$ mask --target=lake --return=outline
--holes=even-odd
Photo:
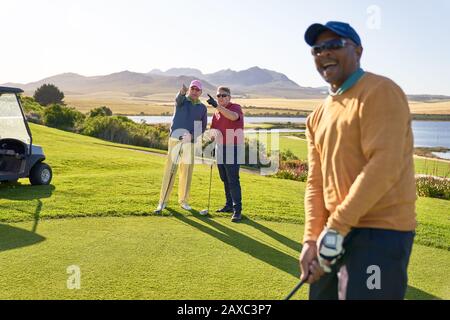
[[[415,147],[441,147],[450,148],[450,121],[413,121],[412,126],[413,128]],[[244,122],[253,124],[262,123],[305,123],[306,118],[302,117],[246,117]],[[129,116],[130,119],[138,123],[144,121],[149,124],[153,124],[164,123],[164,124],[171,123],[172,116]],[[279,133],[288,132],[302,132],[302,130],[288,129],[279,129]],[[450,159],[450,152],[445,153],[439,153],[439,156],[443,158]],[[211,117],[209,117],[209,124],[211,121]],[[255,130],[250,130],[246,132],[251,132]]]
[[[296,123],[305,123],[306,118],[302,117],[245,117],[245,122],[254,124],[255,123],[289,123],[287,122]],[[127,116],[132,120],[138,123],[144,121],[149,124],[164,124],[171,123],[172,119],[172,116]],[[211,121],[211,117],[208,117],[209,124]]]

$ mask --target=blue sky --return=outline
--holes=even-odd
[[[342,1],[266,0],[215,1],[207,0],[186,1],[176,0],[155,1],[133,0],[80,0],[76,1],[48,0],[16,0],[3,3],[0,13],[0,26],[2,34],[0,82],[29,82],[62,72],[73,72],[85,75],[107,74],[124,70],[147,72],[154,68],[189,67],[197,68],[207,73],[229,68],[236,70],[242,70],[256,65],[281,72],[303,86],[321,86],[326,85],[315,70],[308,46],[303,41],[303,33],[311,23],[338,20],[350,22],[360,34],[365,49],[362,64],[366,70],[385,75],[393,79],[409,93],[450,94],[450,18],[450,0],[413,1],[400,0]]]

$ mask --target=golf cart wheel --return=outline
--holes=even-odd
[[[52,172],[51,167],[44,163],[37,163],[31,170],[29,179],[31,184],[34,185],[49,185],[52,179]]]

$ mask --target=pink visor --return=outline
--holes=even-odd
[[[202,83],[198,80],[193,80],[190,85],[189,88],[194,87],[194,86],[201,90],[202,90]]]

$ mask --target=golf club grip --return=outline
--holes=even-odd
[[[284,300],[290,300],[300,288],[304,285],[306,281],[304,280],[300,281],[300,282]]]

